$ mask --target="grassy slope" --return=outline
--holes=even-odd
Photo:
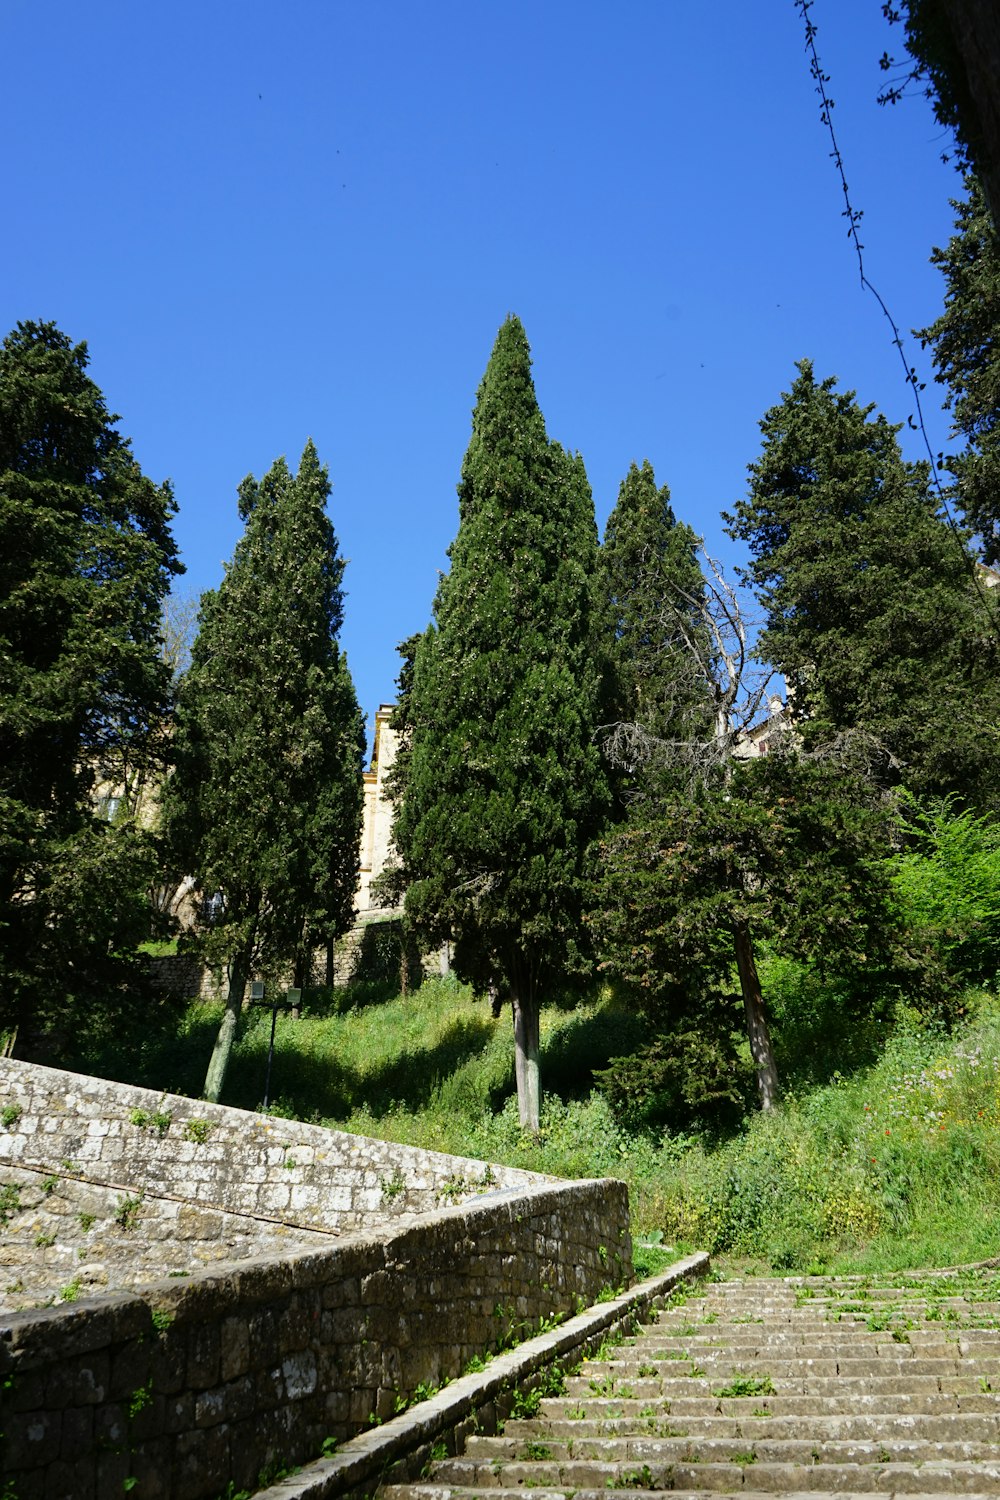
[[[520,1134],[514,1108],[509,1016],[495,1022],[488,1007],[448,981],[436,981],[411,997],[366,1005],[341,1014],[279,1020],[272,1086],[279,1110],[363,1133],[569,1176],[616,1175],[628,1180],[638,1234],[660,1231],[675,1246],[699,1246],[760,1268],[870,1270],[966,1262],[1000,1254],[1000,1009],[985,995],[961,1030],[950,1035],[904,1022],[874,1049],[870,1037],[858,1039],[852,1072],[842,1046],[835,1053],[845,1072],[818,1083],[816,1039],[799,1066],[786,1054],[790,1093],[776,1118],[752,1115],[730,1136],[628,1132],[590,1086],[592,1068],[637,1044],[642,1028],[608,997],[573,1009],[548,1008],[543,1016],[543,1081],[548,1091],[541,1135],[536,1141]],[[216,1008],[196,1005],[177,1025],[150,1026],[148,1014],[132,1040],[117,1034],[77,1064],[159,1088],[198,1094],[218,1017]],[[254,1108],[263,1093],[270,1011],[255,1013],[239,1041],[226,1090],[226,1102]],[[804,1050],[806,1039],[786,1019],[785,1036]]]

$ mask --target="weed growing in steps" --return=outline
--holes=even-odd
[[[759,1396],[776,1394],[773,1383],[767,1374],[760,1377],[738,1373],[734,1373],[727,1384],[713,1389],[712,1394],[717,1398]]]

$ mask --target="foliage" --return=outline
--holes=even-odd
[[[735,935],[740,929],[774,945],[782,954],[820,961],[826,971],[859,975],[889,957],[888,876],[880,860],[886,835],[883,820],[841,768],[778,754],[734,765],[724,792],[705,786],[686,799],[670,798],[652,814],[630,822],[602,841],[591,920],[606,970],[630,987],[672,1040],[655,1044],[633,1061],[617,1057],[606,1085],[634,1117],[682,1119],[744,1102],[744,1081],[737,1061],[735,997],[730,995]]]
[[[752,1114],[737,1125],[710,1118],[693,1130],[640,1129],[626,1123],[592,1085],[596,1040],[604,1038],[604,1064],[615,1051],[616,1029],[635,1020],[610,991],[567,1010],[548,1006],[542,1015],[542,1059],[551,1088],[539,1133],[520,1127],[505,1029],[466,989],[440,979],[407,997],[324,1018],[279,1019],[274,1075],[288,1092],[283,1113],[371,1136],[564,1177],[618,1177],[628,1183],[634,1235],[682,1253],[698,1248],[780,1269],[866,1270],[967,1262],[995,1255],[1000,1195],[1000,1009],[994,996],[969,990],[950,1034],[908,1012],[894,1013],[890,997],[863,1026],[842,1026],[843,981],[833,979],[778,974],[765,954],[763,978],[780,1002],[780,1037],[795,1036],[795,1047],[786,1053],[786,1099],[780,1111]],[[218,1020],[218,1008],[194,1005],[175,1051],[145,1054],[143,1083],[160,1089],[185,1076],[198,1081],[206,1034]],[[260,1014],[237,1042],[229,1086],[235,1102],[251,1105],[261,1096],[270,1018]],[[107,1055],[120,1071],[130,1072],[119,1047]],[[115,1076],[96,1056],[88,1064]]]
[[[620,488],[616,506],[609,516],[598,558],[598,592],[609,643],[611,672],[609,714],[611,721],[634,723],[660,739],[686,739],[702,728],[707,703],[684,637],[698,630],[705,584],[694,552],[699,541],[689,526],[676,522],[667,487],[657,488],[653,468],[647,460],[640,468],[633,462]]]
[[[362,722],[347,666],[336,640],[342,618],[342,562],[325,508],[331,486],[310,441],[294,477],[279,459],[260,482],[248,477],[240,487],[240,514],[246,527],[219,591],[204,596],[191,667],[184,679],[178,701],[175,772],[167,789],[166,809],[176,868],[193,874],[202,893],[215,899],[214,919],[199,935],[198,946],[211,964],[229,967],[230,997],[206,1086],[210,1098],[218,1096],[251,967],[268,971],[339,935],[351,922],[360,834],[364,740]]]
[[[134,948],[149,933],[144,891],[156,867],[152,841],[135,823],[136,806],[146,779],[162,765],[170,675],[160,655],[159,616],[172,576],[181,571],[169,526],[174,507],[170,489],[144,477],[88,369],[87,345],[75,345],[51,323],[21,323],[0,347],[0,968],[0,1024],[23,1024],[47,1033],[46,1052],[59,1052],[60,1034],[96,1007],[114,1008],[135,973]],[[116,819],[95,815],[97,788],[118,800]],[[53,997],[52,975],[61,976],[62,996]]]
[[[513,1002],[520,1094],[525,1120],[537,1125],[537,1033],[539,998],[585,963],[579,942],[583,852],[602,815],[608,797],[593,733],[599,681],[593,650],[592,587],[597,542],[592,503],[582,462],[548,441],[532,383],[528,345],[521,324],[512,317],[502,326],[481,385],[459,489],[459,532],[450,550],[451,570],[439,583],[433,624],[417,646],[413,676],[411,757],[395,837],[411,879],[406,898],[407,918],[430,944],[452,939],[457,973]]]
[[[1000,563],[1000,315],[1000,245],[976,179],[966,177],[967,199],[952,204],[956,211],[955,234],[944,249],[935,249],[931,258],[946,279],[944,312],[928,327],[918,332],[924,346],[932,346],[937,381],[947,387],[944,404],[954,412],[953,434],[965,439],[966,449],[946,460],[957,481],[957,496],[969,526],[980,538],[987,563]]]
[[[951,800],[937,801],[921,807],[910,800],[904,826],[908,838],[906,848],[893,860],[893,885],[911,943],[933,955],[936,971],[953,988],[994,979],[1000,967],[1000,827],[984,818],[958,811]]]
[[[848,740],[857,755],[867,753],[870,773],[881,785],[905,784],[920,795],[955,793],[984,809],[996,798],[997,637],[973,587],[971,562],[954,534],[937,515],[924,466],[904,464],[896,439],[898,429],[856,402],[853,392],[837,393],[833,378],[817,383],[810,362],[802,361],[793,387],[762,419],[763,450],[751,469],[750,493],[727,518],[730,534],[748,544],[753,558],[747,574],[768,614],[757,651],[786,674],[797,724],[807,748]]]
[[[383,999],[406,990],[408,976],[420,973],[420,955],[405,924],[401,919],[396,919],[369,922],[362,930],[351,973],[350,986],[364,984],[381,989]]]

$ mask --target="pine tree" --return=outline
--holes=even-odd
[[[50,1027],[63,1017],[75,1025],[113,992],[130,952],[149,931],[143,889],[153,870],[151,844],[132,818],[142,783],[162,763],[171,674],[161,658],[159,615],[173,575],[181,572],[169,527],[174,507],[169,487],[145,479],[88,369],[87,345],[75,345],[51,323],[22,323],[5,339],[0,354],[0,943],[5,1020]],[[95,789],[103,783],[122,805],[113,823],[95,816]]]
[[[852,392],[837,393],[833,378],[817,383],[809,362],[803,362],[790,392],[763,418],[763,454],[750,468],[750,493],[727,519],[731,535],[748,543],[753,558],[747,573],[768,614],[758,653],[785,673],[806,746],[824,744],[847,733],[870,740],[875,775],[884,785],[902,781],[917,793],[956,794],[985,809],[996,798],[997,770],[993,725],[997,710],[997,635],[976,587],[962,542],[937,515],[924,466],[904,463],[895,437],[899,429],[857,403]]]
[[[239,488],[240,515],[246,526],[219,590],[203,596],[198,635],[178,703],[175,772],[167,789],[166,807],[174,857],[213,901],[218,916],[202,935],[201,948],[211,962],[229,967],[229,998],[206,1080],[206,1097],[219,1098],[251,970],[272,973],[349,927],[357,876],[362,800],[363,725],[350,676],[336,639],[342,620],[342,562],[325,508],[331,487],[310,441],[294,477],[280,458],[259,483],[248,477]]]
[[[395,836],[411,880],[406,899],[408,918],[428,940],[454,942],[454,967],[463,978],[512,1002],[520,1118],[527,1128],[538,1129],[538,1022],[541,997],[581,968],[582,853],[605,812],[607,791],[593,734],[600,673],[594,659],[593,584],[597,542],[592,502],[582,462],[548,441],[531,378],[529,347],[519,320],[509,317],[498,335],[479,393],[459,488],[459,531],[450,550],[451,570],[437,590],[434,625],[420,641],[413,667],[411,757]]]
[[[932,345],[937,380],[949,388],[945,403],[954,413],[953,434],[965,439],[967,449],[947,460],[957,480],[957,497],[970,528],[980,537],[986,562],[1000,563],[1000,243],[975,178],[967,176],[968,199],[953,204],[957,212],[956,233],[945,249],[935,249],[931,258],[944,274],[946,286],[944,311],[936,321],[918,334],[925,345]]]

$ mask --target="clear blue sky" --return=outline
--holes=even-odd
[[[397,641],[423,626],[457,521],[456,486],[476,390],[500,322],[516,311],[532,344],[537,390],[550,435],[584,455],[602,528],[630,460],[651,459],[678,512],[732,568],[740,554],[722,535],[718,512],[740,496],[759,443],[758,422],[806,356],[899,422],[911,407],[888,329],[859,282],[793,0],[619,0],[239,0],[90,0],[0,0],[1,108],[5,218],[0,255],[0,324],[48,318],[91,348],[91,370],[150,477],[173,479],[179,506],[176,531],[192,592],[216,585],[239,534],[235,486],[285,453],[293,464],[311,435],[334,481],[332,516],[348,564],[344,641],[364,709],[393,696]],[[958,178],[938,160],[947,143],[922,99],[880,110],[878,56],[902,44],[881,19],[879,0],[816,0],[813,12],[854,198],[863,210],[868,271],[905,330],[931,321],[940,309],[943,283],[927,256],[950,235]],[[929,383],[934,447],[943,447],[948,424]]]

